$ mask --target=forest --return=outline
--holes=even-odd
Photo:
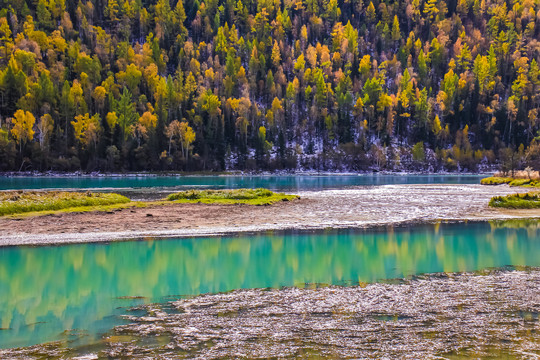
[[[371,171],[375,170],[470,171],[499,167],[506,170],[528,166],[540,169],[540,2],[536,0],[104,0],[0,0],[0,171],[167,171],[282,170]]]

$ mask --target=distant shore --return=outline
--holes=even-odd
[[[315,229],[365,227],[428,222],[536,218],[540,217],[540,210],[509,210],[488,208],[490,197],[528,191],[527,189],[511,188],[507,186],[457,185],[429,185],[388,185],[373,187],[357,187],[350,189],[299,192],[300,200],[267,206],[186,204],[122,209],[106,212],[74,213],[55,214],[28,218],[0,218],[0,226],[3,230],[0,236],[0,246],[65,244],[91,242],[107,242],[119,240],[174,237],[211,236],[248,232],[294,229],[303,230]]]
[[[481,175],[490,176],[497,172],[495,169],[490,170],[486,169],[485,171],[477,172],[454,172],[410,171],[360,171],[356,172],[348,171],[321,171],[309,170],[287,171],[244,171],[236,170],[217,172],[210,171],[190,172],[171,172],[167,171],[159,172],[117,172],[113,173],[103,172],[84,172],[80,171],[72,172],[57,172],[53,171],[47,172],[35,172],[31,171],[21,172],[0,172],[0,177],[157,177],[174,176],[178,177],[187,176],[291,176],[295,175],[302,176],[325,176],[342,175],[346,176],[363,175],[417,175],[466,176],[477,176]]]

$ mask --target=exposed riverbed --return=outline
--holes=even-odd
[[[131,324],[114,327],[100,349],[72,349],[61,342],[18,349],[0,350],[0,356],[14,358],[86,355],[86,359],[101,357],[148,359],[152,358],[171,359],[185,358],[214,359],[234,357],[247,358],[341,358],[438,359],[493,358],[531,359],[540,357],[540,270],[535,268],[493,270],[476,273],[457,273],[427,275],[385,283],[368,284],[346,287],[316,285],[300,288],[238,290],[227,293],[203,295],[165,304],[153,304],[133,308],[134,315],[126,315]]]
[[[314,229],[375,226],[405,223],[430,222],[440,220],[479,220],[540,217],[540,210],[512,211],[488,208],[490,197],[528,191],[525,189],[505,186],[459,185],[442,185],[391,185],[358,187],[336,190],[296,192],[301,196],[301,200],[262,207],[229,205],[178,204],[165,206],[119,210],[114,212],[76,213],[52,215],[20,219],[0,218],[0,226],[3,230],[0,236],[0,245],[56,244],[80,242],[95,242],[147,237],[166,237],[199,236],[287,229]]]
[[[450,274],[426,276],[393,284],[373,284],[349,287],[327,287],[312,289],[289,288],[278,290],[240,290],[229,293],[201,296],[172,303],[173,314],[158,306],[143,306],[144,316],[129,316],[131,324],[117,327],[113,334],[133,337],[128,341],[116,342],[105,353],[114,357],[120,355],[138,358],[145,358],[159,354],[169,358],[178,354],[205,359],[226,357],[232,353],[240,357],[259,358],[277,357],[304,358],[317,355],[327,358],[408,358],[413,359],[452,355],[471,358],[493,356],[540,356],[540,270],[497,272],[481,276],[470,274]],[[165,336],[167,340],[154,337]]]

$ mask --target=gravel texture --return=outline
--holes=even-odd
[[[109,241],[149,237],[177,237],[206,236],[240,232],[292,229],[314,229],[374,226],[378,225],[453,220],[459,221],[540,217],[540,210],[518,210],[490,209],[487,204],[492,196],[528,191],[524,188],[511,188],[507,186],[457,185],[387,185],[381,186],[358,187],[349,189],[306,192],[300,192],[301,200],[280,203],[270,206],[182,204],[120,210],[115,212],[67,213],[20,219],[0,217],[0,246],[19,245],[35,245]]]

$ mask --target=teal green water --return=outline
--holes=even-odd
[[[0,190],[57,188],[75,188],[79,189],[108,188],[149,188],[154,187],[177,188],[187,187],[226,188],[255,188],[262,187],[274,190],[288,191],[299,190],[318,190],[332,188],[340,188],[352,186],[371,185],[406,184],[478,184],[483,175],[331,175],[325,176],[305,175],[285,175],[281,176],[123,176],[87,177],[89,176],[55,177],[40,176],[34,177],[0,177]]]
[[[103,333],[120,323],[118,316],[129,306],[149,302],[161,302],[184,296],[228,291],[232,289],[301,286],[311,283],[352,284],[413,275],[422,273],[468,271],[509,265],[520,266],[540,266],[540,225],[535,223],[497,225],[485,223],[427,225],[384,229],[246,235],[227,237],[129,241],[106,244],[87,244],[51,247],[14,247],[0,248],[0,348],[24,346],[70,337],[64,330],[74,329],[79,333],[88,334],[78,342],[87,344],[98,340]]]

